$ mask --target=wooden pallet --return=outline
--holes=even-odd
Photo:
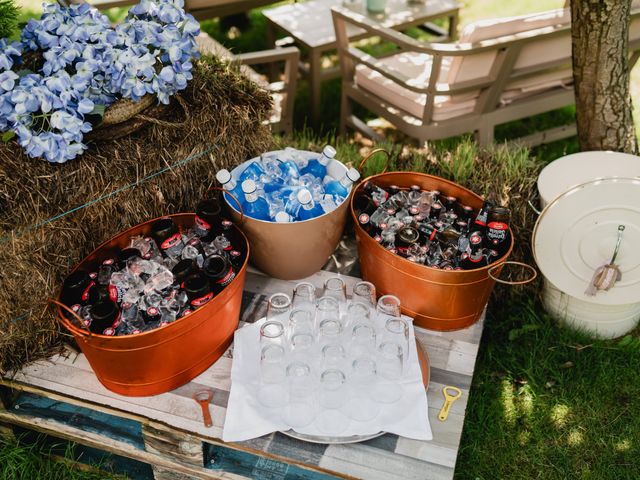
[[[307,443],[276,433],[240,443],[224,443],[221,438],[230,384],[230,374],[233,346],[210,368],[191,382],[171,392],[151,397],[124,397],[106,390],[97,380],[84,356],[73,353],[28,365],[11,378],[0,379],[0,435],[11,435],[14,426],[29,429],[151,465],[156,479],[233,479],[316,480],[335,478],[398,479],[451,479],[453,475],[468,396],[483,325],[481,321],[471,327],[457,332],[435,332],[416,328],[416,337],[430,357],[431,381],[428,391],[429,414],[434,440],[429,442],[413,440],[390,434],[363,443],[347,445],[319,445]],[[279,291],[291,292],[294,283],[270,278],[251,270],[247,275],[240,326],[265,316],[267,296]],[[193,392],[210,387],[214,392],[211,407],[214,427],[204,428],[199,407],[192,398]],[[455,403],[446,422],[437,421],[437,414],[443,403],[442,390],[443,385],[458,386],[463,392],[462,398]],[[334,273],[321,271],[308,280],[319,287]],[[349,287],[359,279],[352,277],[344,277]]]

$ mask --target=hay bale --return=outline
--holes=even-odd
[[[227,64],[204,56],[196,65],[193,80],[187,90],[180,93],[188,106],[187,116],[180,108],[173,109],[167,121],[183,123],[181,128],[151,124],[135,134],[115,141],[96,143],[83,155],[63,165],[50,165],[39,159],[29,159],[16,144],[0,145],[0,287],[0,373],[19,367],[30,361],[45,357],[59,349],[64,338],[51,308],[46,305],[46,298],[55,295],[64,277],[73,266],[99,244],[126,228],[155,217],[170,213],[193,210],[197,202],[214,180],[215,172],[220,168],[233,166],[272,147],[272,137],[268,128],[261,123],[271,109],[270,95]],[[191,156],[190,160],[146,182],[40,227],[34,225],[135,182],[150,174]]]

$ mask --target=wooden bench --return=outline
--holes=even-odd
[[[397,129],[421,142],[474,132],[482,145],[493,142],[495,126],[574,104],[571,50],[570,14],[568,8],[517,17],[479,21],[466,27],[457,42],[450,44],[422,42],[382,26],[344,7],[334,7],[333,12],[342,76],[341,133],[351,127],[373,137],[378,137],[353,111],[352,104],[357,103],[393,124]],[[377,58],[350,44],[348,33],[354,28],[365,30],[369,37],[377,37],[396,46],[398,50],[390,55]],[[628,61],[632,68],[640,55],[640,8],[632,7]],[[521,139],[523,144],[534,145],[575,135],[575,125],[566,125]]]
[[[416,337],[429,357],[431,378],[427,394],[433,441],[419,441],[388,434],[363,443],[344,445],[327,445],[307,443],[276,433],[243,442],[225,443],[221,439],[230,386],[230,374],[233,352],[233,346],[209,369],[186,385],[167,393],[151,397],[124,397],[106,390],[97,380],[84,356],[73,353],[36,362],[9,376],[0,379],[0,435],[9,436],[25,431],[34,431],[114,455],[107,463],[122,465],[126,472],[136,467],[135,479],[222,479],[323,480],[341,478],[363,478],[369,480],[452,479],[483,325],[481,320],[469,328],[453,332],[437,332],[416,328]],[[243,300],[240,326],[256,321],[265,315],[268,296],[280,291],[290,292],[296,282],[273,279],[251,269],[247,275]],[[204,388],[213,389],[211,408],[213,428],[203,426],[201,410],[192,398],[193,393]],[[462,397],[452,405],[448,421],[440,422],[436,417],[443,404],[442,388],[446,384],[462,389]],[[320,288],[334,273],[321,271],[306,280]],[[358,278],[343,275],[349,292]]]

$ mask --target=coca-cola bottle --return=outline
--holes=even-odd
[[[498,258],[503,256],[509,249],[511,241],[511,237],[509,228],[510,216],[510,211],[507,207],[494,206],[489,210],[485,238],[485,248],[497,251]]]
[[[409,248],[413,245],[417,244],[419,240],[420,236],[419,231],[415,228],[407,226],[399,230],[396,235],[395,242],[396,250],[398,254],[404,257],[409,256]]]
[[[191,275],[198,272],[198,268],[194,259],[183,259],[174,266],[171,270],[174,277],[174,284],[182,287],[180,288],[184,288],[184,280]]]
[[[483,235],[486,230],[488,216],[489,210],[493,205],[493,203],[487,200],[485,200],[482,207],[478,213],[474,221],[474,225],[471,229],[480,231]]]
[[[211,289],[210,283],[207,277],[202,273],[198,273],[191,275],[184,280],[184,289],[187,295],[189,302],[189,306],[191,310],[199,307],[203,305],[213,298],[214,294]]]
[[[469,252],[463,252],[460,258],[459,265],[462,269],[467,270],[483,267],[488,264],[487,258],[484,254],[482,247],[483,242],[483,238],[480,232],[476,231],[469,236]]]
[[[95,282],[85,270],[77,270],[66,277],[64,281],[61,295],[61,299],[63,303],[69,306],[76,305],[87,305],[96,302],[100,296]]]
[[[204,199],[199,202],[196,208],[196,214],[194,224],[194,231],[198,236],[203,237],[209,234],[214,226],[215,225],[219,225],[222,220],[222,207],[218,199]]]
[[[235,273],[230,262],[226,256],[218,255],[212,255],[205,260],[202,270],[203,274],[208,278],[211,284],[211,289],[216,293],[220,292],[225,287],[235,278]]]
[[[153,223],[151,227],[151,236],[159,247],[163,254],[168,257],[175,258],[179,257],[184,247],[181,235],[178,228],[171,218],[163,218]]]
[[[105,299],[97,302],[91,306],[90,311],[91,322],[88,329],[93,333],[111,336],[115,335],[115,330],[120,322],[120,310],[116,304],[117,303]]]

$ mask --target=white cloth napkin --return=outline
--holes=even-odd
[[[234,339],[234,355],[231,373],[232,384],[226,414],[223,433],[223,441],[241,441],[262,436],[275,431],[285,431],[290,429],[281,416],[281,409],[265,407],[259,403],[256,396],[259,385],[260,355],[259,329],[264,320],[248,325],[236,331]],[[414,332],[411,326],[409,360],[405,368],[405,375],[401,382],[405,392],[400,400],[391,404],[381,404],[380,413],[373,420],[365,422],[351,421],[347,429],[339,436],[366,435],[373,434],[383,431],[418,440],[432,440],[432,434],[428,418],[427,397],[418,360]],[[309,435],[326,436],[312,424],[306,427],[294,429],[300,433]]]

